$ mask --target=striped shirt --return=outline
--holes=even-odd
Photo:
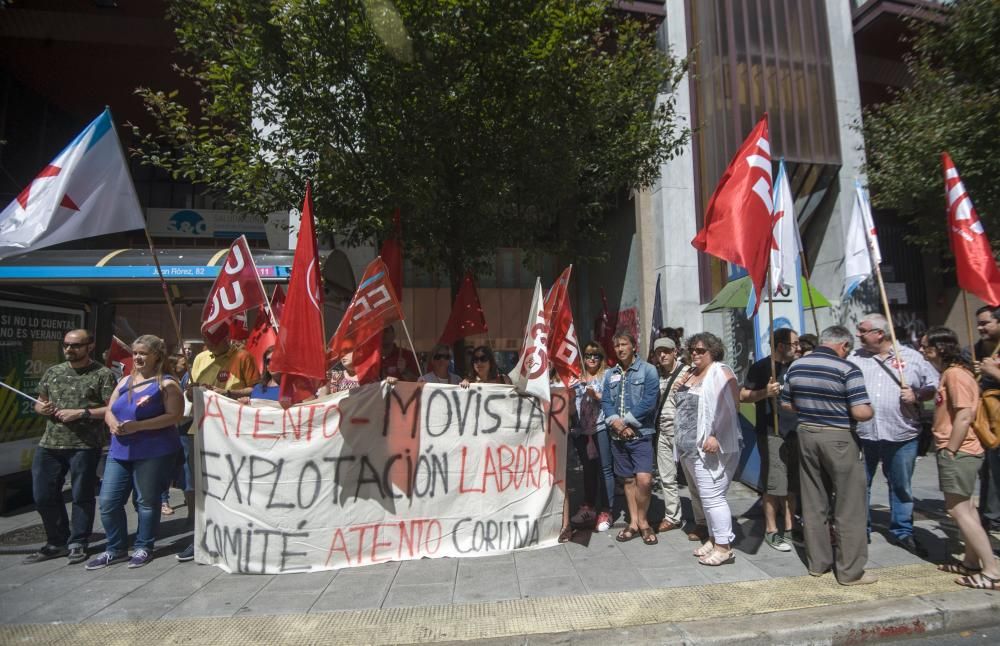
[[[783,403],[791,403],[797,411],[800,424],[812,424],[847,429],[851,429],[854,423],[849,411],[852,406],[870,404],[862,373],[855,365],[837,355],[832,349],[820,345],[814,352],[793,362],[786,375],[781,397]]]

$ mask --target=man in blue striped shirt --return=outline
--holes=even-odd
[[[872,419],[873,413],[861,371],[845,359],[853,346],[853,334],[843,326],[832,326],[822,331],[819,346],[810,354],[794,362],[788,370],[782,394],[782,406],[797,413],[799,421],[800,483],[808,571],[812,576],[820,576],[835,567],[837,581],[843,585],[862,585],[876,582],[878,577],[864,570],[868,558],[867,527],[867,479],[858,438],[854,431],[857,422]],[[833,512],[838,546],[835,560],[828,523],[831,494],[835,495]]]

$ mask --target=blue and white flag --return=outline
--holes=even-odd
[[[0,214],[0,259],[68,241],[117,232],[144,228],[145,222],[120,144],[112,124],[110,111],[106,109],[77,136]]]
[[[843,300],[847,300],[857,287],[872,275],[874,266],[881,263],[881,255],[867,192],[862,186],[860,182],[856,182],[855,202],[850,219],[845,229],[845,278]]]
[[[769,259],[772,294],[776,297],[788,294],[790,290],[799,290],[798,282],[801,269],[800,256],[802,245],[796,217],[794,211],[794,199],[788,180],[783,160],[779,164],[779,169],[774,185],[774,197],[772,205],[772,239]],[[756,300],[752,289],[746,309],[746,317],[751,318],[756,310]]]

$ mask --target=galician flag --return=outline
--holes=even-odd
[[[845,278],[843,300],[848,299],[858,285],[870,277],[874,266],[880,264],[881,256],[867,191],[857,181],[855,200],[850,220],[845,230]]]
[[[0,259],[69,241],[117,232],[144,228],[145,222],[118,138],[112,124],[111,112],[107,109],[77,136],[0,214]]]
[[[788,180],[783,160],[779,164],[778,174],[775,181],[772,221],[772,238],[770,250],[770,266],[772,297],[784,296],[800,288],[798,283],[800,271],[799,257],[802,245],[794,210],[794,201]],[[747,318],[753,317],[756,310],[755,293],[751,290],[746,311]]]

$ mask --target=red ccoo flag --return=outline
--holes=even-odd
[[[120,363],[122,367],[122,372],[123,376],[129,375],[133,368],[133,354],[130,346],[126,344],[116,336],[113,335],[111,344],[108,351],[106,366],[110,368],[114,362]]]
[[[272,371],[282,373],[279,401],[286,407],[313,396],[315,391],[326,375],[326,364],[322,307],[323,293],[320,276],[316,238],[312,212],[311,188],[307,183],[290,283],[280,322],[278,341],[272,354],[270,367]]]
[[[448,320],[439,340],[441,344],[451,345],[458,339],[482,333],[487,333],[488,329],[475,285],[472,273],[467,271],[459,289]]]
[[[380,344],[372,342],[373,338],[380,334],[384,327],[404,318],[385,264],[379,256],[369,264],[355,293],[330,343],[330,357],[336,360],[348,353],[353,353],[353,362],[358,368],[359,383],[378,378],[380,365],[372,359],[371,354],[380,352]]]
[[[544,301],[544,308],[549,321],[549,358],[563,384],[568,388],[572,378],[581,376],[580,350],[576,334],[568,293],[568,286],[572,269],[572,264],[564,270],[556,282],[550,289]]]
[[[259,372],[263,373],[264,368],[263,363],[264,354],[268,348],[277,345],[278,335],[264,307],[262,305],[258,310],[254,327],[250,332],[246,344],[246,349],[256,360]],[[284,290],[277,284],[271,298],[271,310],[276,320],[280,320],[285,298]]]
[[[754,287],[757,306],[766,279],[770,253],[773,243],[773,207],[771,162],[768,133],[768,120],[766,112],[735,155],[719,182],[708,204],[703,227],[692,241],[692,245],[699,250],[747,269]]]
[[[225,322],[229,322],[237,316],[268,301],[245,237],[242,236],[233,242],[222,268],[217,276],[203,308],[201,330],[203,334],[211,335],[218,332]],[[229,325],[230,331],[235,326]]]
[[[1000,272],[990,244],[969,196],[949,155],[946,151],[942,156],[948,208],[948,225],[951,248],[956,260],[957,281],[960,288],[972,293],[993,307],[1000,305]]]

